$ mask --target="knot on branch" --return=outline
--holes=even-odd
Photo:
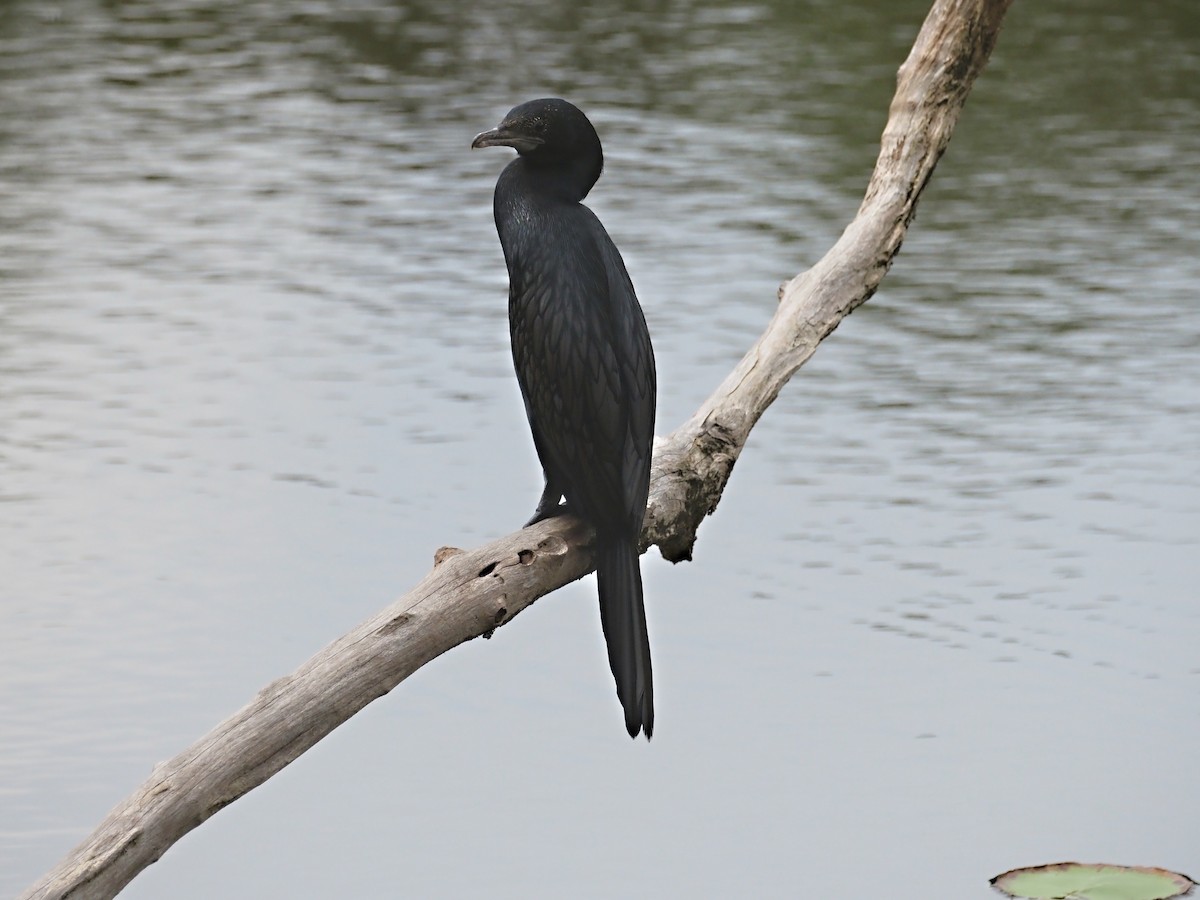
[[[715,412],[705,419],[702,428],[693,442],[693,457],[698,454],[710,461],[718,467],[724,467],[726,462],[731,469],[739,454],[741,442],[740,435],[745,429],[746,413],[738,408],[719,412]]]
[[[569,547],[566,541],[560,536],[552,533],[537,543],[537,551],[545,555],[556,556],[560,556],[564,555],[569,551]]]
[[[687,425],[664,443],[663,451],[658,457],[652,478],[651,493],[642,539],[644,546],[658,545],[663,558],[671,562],[691,561],[699,524],[715,510],[738,455],[746,416],[743,411],[727,410],[720,414],[713,413],[686,434]]]
[[[415,617],[408,613],[400,613],[390,619],[376,631],[376,635],[382,637],[391,635],[411,624]]]

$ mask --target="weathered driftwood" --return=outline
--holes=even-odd
[[[282,769],[373,700],[385,694],[427,662],[459,644],[495,630],[540,597],[586,574],[591,567],[589,528],[576,520],[555,518],[470,551],[440,550],[430,573],[411,591],[309,660],[295,672],[266,687],[251,702],[178,756],[156,767],[146,782],[113,810],[97,829],[27,893],[23,898],[111,898],[187,832]],[[764,334],[694,416],[656,446],[650,500],[643,539],[672,561],[689,559],[700,521],[714,510],[750,430],[789,379],[844,317],[872,296],[900,246],[920,194],[946,146],[972,84],[989,57],[1010,0],[936,0],[908,58],[901,68],[878,160],[859,212],[822,261],[781,287],[778,307]]]

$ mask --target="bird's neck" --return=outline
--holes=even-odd
[[[523,198],[566,203],[579,203],[585,198],[599,176],[599,166],[584,160],[573,160],[549,165],[532,163],[529,159],[519,156],[506,167],[497,185],[497,193],[504,191]]]

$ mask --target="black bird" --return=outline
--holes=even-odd
[[[593,125],[577,107],[562,99],[538,99],[514,107],[496,128],[474,137],[471,147],[511,146],[519,154],[500,174],[494,196],[494,215],[509,274],[509,318],[514,363],[536,450],[544,470],[545,488],[529,524],[569,511],[587,520],[597,533],[596,557],[601,617],[611,667],[630,736],[652,735],[654,717],[651,662],[637,544],[647,504],[656,397],[656,379],[653,352],[645,320],[620,253],[595,214],[581,203],[602,173],[603,149]]]

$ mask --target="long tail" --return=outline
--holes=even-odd
[[[653,693],[650,650],[644,607],[641,574],[635,541],[624,537],[602,540],[598,548],[597,571],[601,617],[611,669],[616,682],[617,693],[624,710],[626,726],[631,738],[643,730],[648,740],[652,735],[654,720]]]

